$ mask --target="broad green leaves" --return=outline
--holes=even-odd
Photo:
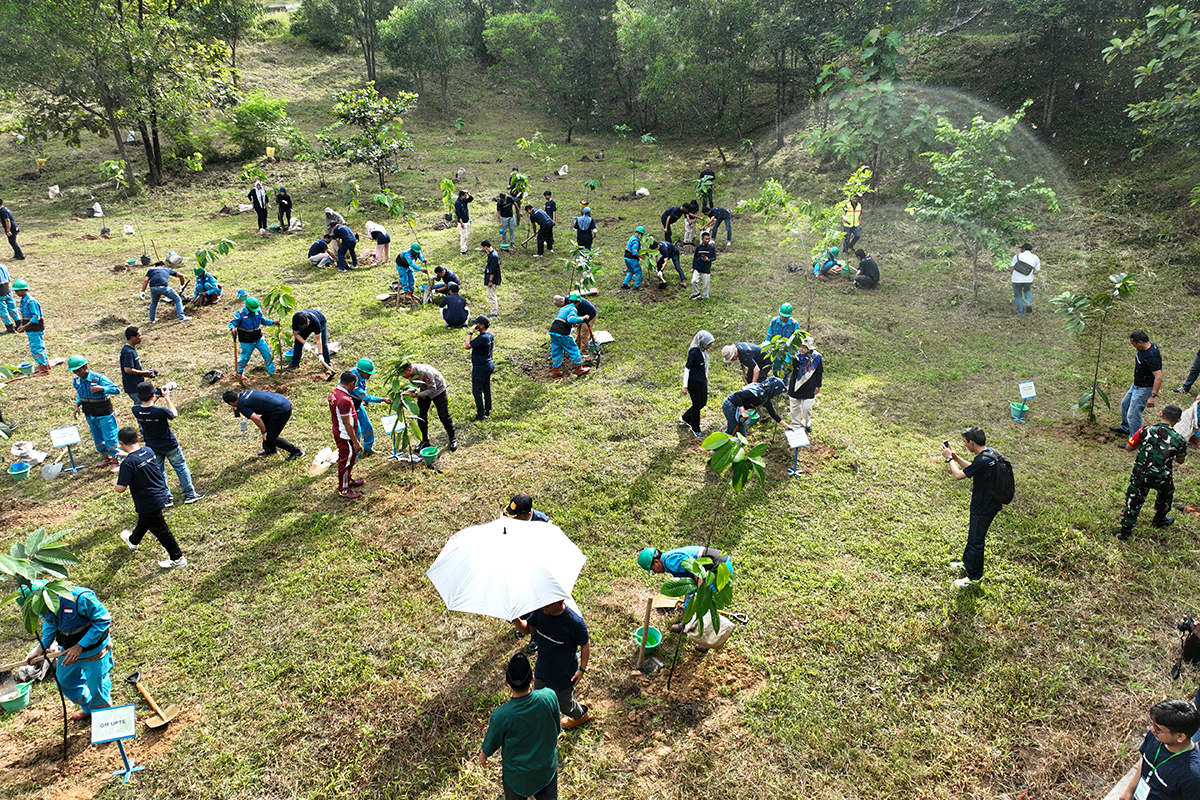
[[[753,475],[761,485],[765,485],[765,463],[762,458],[770,444],[766,442],[751,447],[747,439],[740,433],[729,435],[722,432],[713,432],[701,444],[701,448],[712,451],[709,464],[717,474],[730,467],[731,486],[736,490],[741,490]]]
[[[1094,374],[1086,389],[1072,409],[1084,411],[1092,422],[1096,422],[1095,403],[1097,396],[1110,408],[1108,395],[1100,388],[1101,381],[1098,376],[1102,347],[1104,323],[1108,313],[1119,300],[1130,298],[1136,294],[1137,288],[1134,278],[1126,272],[1108,275],[1109,286],[1104,290],[1096,293],[1089,297],[1067,292],[1049,300],[1063,318],[1066,330],[1079,335],[1092,320],[1098,321],[1098,338]],[[1088,380],[1083,376],[1077,376],[1082,380]]]
[[[42,614],[58,612],[60,597],[70,598],[72,585],[67,579],[65,567],[77,565],[78,561],[72,553],[64,548],[51,546],[64,537],[69,531],[63,530],[47,536],[45,529],[38,529],[29,534],[25,541],[13,544],[8,555],[0,555],[0,573],[16,578],[20,587],[32,587],[34,581],[45,581],[45,585],[29,592],[21,608],[23,625],[30,634],[36,634],[38,619]],[[16,601],[21,595],[21,588],[0,600],[0,605]]]
[[[372,80],[361,89],[341,90],[333,92],[335,123],[317,137],[328,152],[341,156],[349,164],[363,164],[376,173],[381,191],[386,189],[385,176],[397,172],[399,155],[413,146],[410,137],[402,130],[402,116],[417,99],[417,94],[401,92],[392,100],[378,93]],[[334,134],[341,127],[352,129],[346,137],[339,137]]]

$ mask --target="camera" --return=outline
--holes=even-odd
[[[153,395],[161,397],[165,392],[174,391],[177,387],[177,381],[170,381],[161,387],[156,387]]]
[[[944,440],[942,444],[943,447],[949,449],[950,445],[948,440]],[[952,459],[948,457],[944,458],[945,462],[949,463]]]
[[[1184,634],[1193,633],[1196,626],[1196,621],[1191,615],[1186,615],[1176,623],[1177,630]]]

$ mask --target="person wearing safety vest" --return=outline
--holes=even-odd
[[[45,653],[55,641],[66,653],[59,658],[56,667],[57,680],[65,696],[81,707],[69,716],[74,722],[89,718],[93,710],[112,707],[110,673],[113,666],[112,648],[110,640],[111,615],[92,590],[84,587],[68,585],[67,596],[57,594],[58,612],[50,611],[45,580],[36,580],[19,588],[16,601],[22,607],[34,594],[41,593],[47,609],[41,614],[42,626],[39,642],[26,656],[26,664],[33,664],[36,657]]]
[[[367,358],[362,358],[357,362],[354,372],[357,379],[356,384],[350,394],[354,401],[358,428],[357,434],[363,448],[358,457],[368,457],[373,455],[374,434],[373,427],[364,404],[371,403],[384,403],[391,404],[390,398],[371,395],[366,390],[366,383],[370,376],[374,374],[376,369],[373,361]]]
[[[68,360],[68,369],[77,376],[72,380],[77,396],[74,412],[76,419],[82,409],[87,420],[90,432],[97,451],[105,458],[104,463],[113,473],[119,468],[118,447],[118,429],[112,403],[108,396],[121,394],[122,390],[107,378],[88,369],[88,361],[83,355],[72,355]]]
[[[0,331],[0,335],[16,333],[15,325],[19,323],[20,319],[16,301],[14,300],[11,285],[12,280],[9,272],[5,264],[0,264],[0,319],[5,325],[4,331]]]
[[[622,288],[628,288],[631,281],[633,290],[641,291],[642,271],[640,260],[642,258],[641,249],[642,238],[647,230],[642,226],[638,226],[627,242],[624,254],[624,259],[626,274],[622,282]]]
[[[193,298],[194,305],[203,306],[214,304],[221,299],[222,289],[215,275],[207,272],[205,268],[197,266],[193,268],[195,279]]]
[[[26,333],[31,354],[38,366],[33,374],[34,376],[47,375],[50,371],[43,336],[45,328],[45,321],[40,304],[29,292],[29,284],[23,280],[17,280],[13,284],[12,288],[19,298],[19,323],[15,329],[17,333]]]
[[[419,242],[413,242],[408,249],[398,255],[395,263],[398,271],[399,279],[399,292],[412,298],[415,288],[415,271],[424,271],[419,264],[424,264],[426,260],[421,252],[421,246]]]
[[[552,371],[550,377],[560,377],[564,374],[561,370],[564,354],[573,362],[575,375],[583,375],[590,372],[590,368],[582,366],[582,359],[579,349],[570,335],[572,325],[581,324],[586,321],[578,315],[575,305],[564,297],[556,295],[553,299],[553,304],[560,309],[556,315],[550,327]],[[571,296],[578,299],[577,293]]]
[[[229,329],[239,343],[240,355],[237,367],[237,378],[244,381],[244,371],[253,352],[257,351],[263,356],[268,374],[272,376],[276,373],[272,352],[262,337],[262,326],[271,326],[279,324],[265,317],[261,312],[261,304],[256,298],[246,297],[243,308],[239,309],[229,324]]]
[[[842,251],[849,253],[861,237],[861,229],[862,195],[856,195],[845,202],[844,206],[843,223],[844,235]]]

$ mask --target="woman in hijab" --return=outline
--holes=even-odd
[[[382,226],[372,221],[366,221],[366,229],[368,236],[376,243],[375,254],[375,263],[378,264],[390,263],[390,237],[386,229]]]
[[[788,391],[786,385],[778,377],[770,377],[758,383],[747,384],[741,389],[729,395],[723,403],[722,410],[727,421],[726,434],[731,436],[736,432],[747,435],[747,419],[752,411],[761,407],[765,409],[772,419],[783,424],[784,429],[791,430],[791,425],[783,420],[774,408],[771,399]]]
[[[681,421],[688,426],[693,436],[698,437],[702,435],[700,428],[700,413],[707,403],[708,387],[707,377],[709,364],[709,350],[715,339],[707,330],[701,330],[693,338],[689,347],[685,366],[682,375],[682,391],[691,399],[691,405],[681,416]]]
[[[277,208],[277,214],[281,232],[288,232],[290,228],[292,209],[293,205],[289,193],[285,187],[279,187],[277,191],[275,199]]]
[[[259,233],[265,233],[267,225],[267,215],[270,202],[269,197],[260,179],[256,180],[254,186],[247,195],[250,200],[257,215]]]
[[[325,233],[332,236],[336,227],[347,224],[343,216],[329,207],[324,208],[325,222]]]
[[[591,215],[591,211],[590,207],[584,207],[580,216],[575,218],[574,223],[574,227],[576,231],[577,243],[580,247],[591,249],[596,225]]]

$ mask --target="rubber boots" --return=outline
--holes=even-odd
[[[563,372],[561,368],[557,367],[553,367],[550,372],[550,376],[553,378],[558,378],[563,376]]]
[[[16,330],[14,325],[6,322],[5,326],[5,330],[0,335],[11,334],[15,334]]]
[[[582,364],[576,364],[574,370],[574,374],[577,376],[581,376],[586,374],[590,372],[590,368],[582,366]]]

